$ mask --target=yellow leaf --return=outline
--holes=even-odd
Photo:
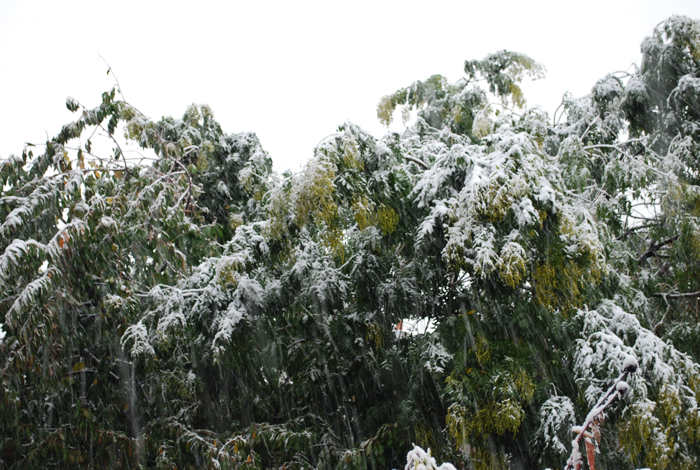
[[[129,406],[128,404],[124,404],[124,408],[127,412],[129,410]]]
[[[79,371],[83,369],[84,369],[84,363],[80,362],[77,362],[73,367],[73,372]]]

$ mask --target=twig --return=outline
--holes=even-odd
[[[654,334],[656,334],[658,328],[662,326],[663,323],[671,309],[671,308],[669,305],[665,313],[661,319],[653,329]]]
[[[98,55],[108,67],[108,73],[111,73],[114,78],[115,81],[118,89],[123,101],[126,101],[123,94],[122,89],[117,77],[109,63],[106,61],[102,55],[98,53]]]
[[[117,147],[118,151],[124,162],[125,169],[125,173],[130,176],[131,176],[131,170],[129,170],[127,161],[126,160],[124,153],[119,143],[114,136],[115,135],[110,134],[108,130],[103,127],[101,123],[97,126],[107,133],[108,137],[112,140]]]
[[[181,163],[178,159],[167,154],[166,150],[166,156],[171,159],[174,163],[179,165],[183,170],[187,177],[188,181],[188,190],[181,196],[177,203],[179,205],[180,201],[181,201],[184,194],[188,194],[187,201],[185,207],[185,211],[190,210],[191,206],[192,190],[192,181],[191,176],[189,172],[182,162]]]
[[[588,133],[590,131],[594,124],[596,124],[600,117],[596,116],[595,119],[592,120],[587,128],[580,138],[582,142],[584,140]]]

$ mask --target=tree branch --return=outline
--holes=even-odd
[[[409,156],[404,156],[404,159],[415,163],[419,166],[426,170],[428,169],[428,166],[423,162],[419,160]]]
[[[633,233],[637,232],[637,231],[655,227],[661,227],[666,222],[662,220],[662,221],[655,223],[651,223],[643,224],[636,226],[632,227],[627,230],[617,238],[618,240]]]
[[[648,258],[658,256],[657,250],[664,246],[668,245],[672,243],[678,239],[680,235],[676,235],[672,237],[657,243],[652,242],[648,251],[643,254],[638,263],[639,263],[640,267]]]
[[[571,429],[579,435],[572,441],[572,451],[566,465],[565,470],[569,470],[580,469],[582,465],[581,455],[579,449],[579,442],[584,437],[588,437],[587,428],[592,425],[605,410],[615,401],[622,398],[630,387],[625,382],[629,374],[633,374],[637,370],[638,366],[637,360],[633,358],[627,359],[622,365],[622,374],[618,377],[605,394],[600,397],[596,404],[589,412],[582,426],[576,426]]]
[[[663,299],[672,298],[687,298],[700,297],[700,291],[697,292],[687,293],[669,294],[671,293],[658,293],[650,295],[650,297],[665,298]]]
[[[662,326],[668,314],[671,310],[671,308],[669,305],[665,313],[659,322],[654,326],[653,330],[652,330],[654,334],[657,334],[657,330]]]

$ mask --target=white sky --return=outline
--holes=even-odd
[[[522,52],[547,66],[547,79],[524,86],[529,105],[540,105],[552,113],[567,90],[578,96],[587,94],[595,81],[610,72],[627,69],[640,59],[639,44],[659,22],[674,13],[700,19],[700,1],[504,1],[351,1],[211,1],[167,2],[122,0],[117,2],[0,0],[0,158],[22,151],[25,142],[42,143],[75,117],[64,106],[68,95],[91,107],[99,103],[101,93],[111,88],[114,82],[99,54],[103,56],[115,71],[127,100],[153,119],[168,115],[180,117],[190,103],[209,104],[226,132],[255,131],[275,163],[275,169],[299,171],[317,143],[347,119],[380,137],[386,131],[376,120],[376,104],[381,96],[438,72],[453,81],[461,77],[464,59],[479,59],[502,48]]]

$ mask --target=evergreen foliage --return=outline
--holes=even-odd
[[[65,105],[79,117],[44,144],[0,160],[0,310],[4,335],[0,344],[0,468],[400,468],[415,443],[432,451],[411,450],[408,463],[479,469],[563,467],[571,450],[572,426],[582,420],[633,357],[640,364],[623,399],[606,409],[599,444],[601,462],[611,468],[697,468],[700,451],[700,327],[698,321],[700,278],[700,23],[684,17],[671,17],[642,42],[643,62],[634,73],[614,73],[598,81],[584,98],[567,97],[552,118],[537,108],[527,110],[520,84],[525,75],[541,78],[544,68],[523,54],[504,51],[464,64],[466,77],[453,84],[438,74],[380,99],[378,119],[388,125],[398,107],[405,116],[418,109],[416,121],[402,133],[388,133],[380,140],[348,122],[322,141],[300,173],[277,175],[254,133],[225,134],[207,106],[191,106],[181,119],[150,120],[111,89],[92,110],[69,98]],[[120,133],[155,156],[133,160],[122,149]],[[96,139],[108,140],[112,153],[92,149]],[[411,333],[404,327],[421,319],[423,327]]]

